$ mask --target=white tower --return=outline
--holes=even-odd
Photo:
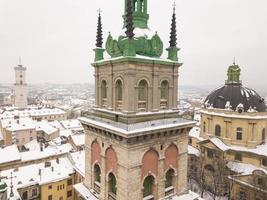
[[[28,105],[27,98],[27,92],[26,75],[26,67],[23,67],[21,64],[15,67],[14,66],[15,72],[15,100],[14,105],[20,109],[24,109],[27,108],[27,103]]]

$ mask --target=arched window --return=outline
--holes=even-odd
[[[243,129],[241,128],[237,128],[236,135],[236,139],[238,140],[242,140],[242,135]]]
[[[116,81],[115,90],[116,90],[115,95],[116,93],[116,109],[121,110],[122,106],[123,94],[122,82],[120,79]]]
[[[101,84],[101,92],[102,106],[107,106],[107,83],[104,79]]]
[[[265,127],[262,131],[262,143],[265,143],[266,139],[266,131]]]
[[[94,174],[95,182],[99,182],[100,184],[101,180],[101,172],[100,168],[98,164],[95,164],[94,169]]]
[[[138,108],[141,109],[145,109],[147,108],[148,92],[148,85],[146,80],[142,80],[139,82],[138,89]]]
[[[111,195],[116,195],[117,189],[117,183],[116,178],[113,173],[110,173],[108,177],[108,190],[110,194],[111,192]]]
[[[21,86],[23,83],[22,79],[20,82]]]
[[[161,96],[160,103],[160,107],[164,109],[167,108],[168,104],[169,87],[168,81],[164,80],[166,81],[162,81],[161,86]]]
[[[167,188],[173,186],[175,172],[174,171],[171,167],[167,172],[166,175],[165,180],[166,178],[165,184],[165,188]]]
[[[220,137],[221,135],[221,129],[220,125],[216,125],[215,128],[215,136],[216,136]]]
[[[151,176],[147,176],[144,181],[143,186],[143,197],[147,197],[148,196],[153,195],[153,189],[154,181],[154,177],[150,175]]]
[[[100,193],[100,188],[101,176],[101,172],[100,168],[98,164],[95,164],[94,167],[94,188],[96,192]]]

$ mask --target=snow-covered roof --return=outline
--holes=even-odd
[[[179,195],[180,196],[176,195],[175,196],[168,198],[171,200],[200,200],[200,196],[197,194],[191,191],[190,190],[187,194]]]
[[[231,169],[233,171],[241,175],[251,175],[255,170],[259,170],[265,173],[266,174],[267,174],[267,170],[263,168],[254,166],[255,165],[242,163],[240,162],[231,161],[227,163],[227,167]]]
[[[10,118],[14,118],[15,116],[24,117],[35,117],[39,116],[54,115],[65,115],[66,113],[66,112],[58,108],[43,108],[39,109],[31,108],[33,109],[17,110],[18,109],[12,110],[8,110],[2,113],[0,117],[2,119]]]
[[[11,145],[13,146],[8,146],[2,149],[0,147],[0,164],[9,163],[9,162],[18,161],[21,159],[20,154],[16,145]]]
[[[212,137],[214,138],[207,139],[206,141],[210,141],[216,146],[223,151],[227,151],[231,150],[234,151],[238,151],[243,152],[256,154],[262,156],[267,156],[267,143],[260,145],[259,145],[254,148],[250,148],[242,146],[232,145],[226,145],[223,141],[216,137]]]
[[[198,127],[194,127],[190,130],[189,135],[190,137],[195,138],[199,141],[203,141],[204,139],[204,138],[200,136],[200,128]]]
[[[28,161],[41,159],[46,158],[51,156],[62,155],[67,153],[72,149],[71,145],[67,143],[68,144],[65,144],[57,146],[50,146],[46,148],[43,148],[43,151],[39,150],[41,149],[36,149],[35,151],[21,152],[20,154],[22,162],[24,162]]]
[[[58,129],[50,125],[51,124],[47,122],[49,121],[42,121],[40,122],[36,122],[36,130],[38,131],[42,131],[48,135],[52,134],[58,131]]]
[[[95,192],[92,190],[90,190],[86,187],[85,186],[83,183],[79,183],[73,186],[74,188],[77,192],[78,193],[86,200],[97,200],[99,199],[99,195]]]
[[[12,132],[18,131],[25,130],[35,129],[35,125],[33,120],[31,118],[27,117],[22,117],[24,118],[14,119],[15,118],[3,119],[1,120],[2,128],[4,128]]]
[[[135,134],[142,133],[155,130],[173,128],[181,126],[190,126],[195,125],[195,122],[191,121],[181,118],[173,118],[156,120],[138,123],[132,124],[126,124],[118,122],[115,122],[111,120],[95,117],[88,118],[82,117],[83,118],[79,118],[81,122],[86,124],[88,123],[95,126],[108,129],[108,130],[116,132],[117,134],[121,134],[125,136],[130,136]]]
[[[200,154],[200,151],[194,147],[190,145],[188,145],[188,154],[198,156],[199,158]]]
[[[10,177],[11,171],[13,174],[13,182],[14,190],[15,190],[37,184],[41,185],[57,181],[63,180],[69,178],[72,173],[74,173],[74,171],[71,163],[68,158],[64,157],[65,158],[59,158],[58,163],[57,163],[56,159],[54,160],[49,161],[51,165],[52,166],[46,167],[45,168],[45,163],[34,164],[21,167],[12,169],[5,170],[1,172],[1,175]],[[9,179],[5,181],[9,187],[10,185],[10,179]]]
[[[85,177],[85,152],[84,150],[82,151],[75,152],[70,154],[71,158],[71,160],[76,171],[78,171],[80,175],[83,175],[81,176]]]
[[[81,146],[85,144],[85,134],[77,134],[69,136],[71,137],[73,142],[75,145],[76,146]]]
[[[70,129],[79,130],[83,129],[82,125],[79,120],[75,119],[70,119],[72,120],[65,120],[61,121],[62,126],[66,129]]]
[[[56,121],[48,122],[48,123],[55,128],[60,129],[58,130],[63,130],[64,129],[59,121],[55,120]]]
[[[64,130],[60,130],[59,134],[60,136],[69,137],[71,134],[72,136],[72,130],[68,129],[62,129]]]

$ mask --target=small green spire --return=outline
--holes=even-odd
[[[243,82],[240,79],[241,70],[239,66],[237,64],[236,66],[235,60],[234,58],[234,61],[232,65],[230,66],[229,67],[227,73],[228,78],[226,82],[226,84],[240,84]]]
[[[177,48],[177,39],[176,22],[176,16],[175,9],[176,5],[174,2],[173,7],[173,11],[171,27],[170,40],[170,44],[169,48],[165,49],[168,51],[168,59],[172,60],[173,61],[178,61],[178,54],[179,48]]]
[[[132,0],[133,14],[133,26],[136,28],[148,28],[148,22],[149,16],[147,13],[147,0]],[[124,27],[126,27],[126,25],[127,5],[128,0],[125,0],[125,11],[123,16],[124,22]]]
[[[94,49],[95,53],[95,61],[103,60],[104,58],[104,53],[105,49],[102,48],[103,42],[102,25],[101,11],[99,8],[98,13],[99,11],[98,18],[97,29],[96,44],[96,48]]]

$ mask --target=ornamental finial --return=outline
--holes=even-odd
[[[96,47],[102,48],[103,42],[102,26],[101,12],[100,8],[98,11],[98,19],[97,30],[96,43]]]
[[[133,15],[133,7],[132,0],[127,0],[127,6],[126,21],[126,29],[125,33],[128,38],[131,39],[134,37],[134,33],[133,30],[134,32]]]
[[[170,47],[176,47],[177,43],[177,39],[176,26],[176,15],[175,11],[176,5],[174,2],[173,7],[173,13],[172,17],[171,30],[170,36],[170,40],[169,44],[170,42]]]

